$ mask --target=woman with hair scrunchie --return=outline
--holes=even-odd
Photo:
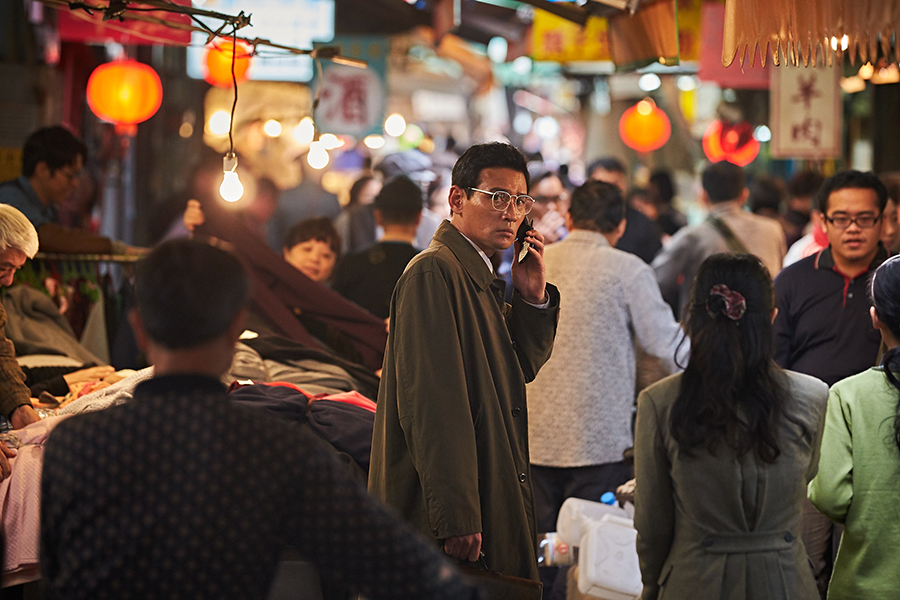
[[[772,322],[776,314],[773,284],[769,272],[757,257],[744,254],[717,254],[704,261],[696,277],[686,326],[693,347],[685,372],[671,376],[644,390],[639,397],[635,441],[635,524],[643,585],[643,599],[818,600],[819,596],[800,536],[801,511],[807,483],[815,476],[828,389],[823,381],[781,369],[772,361],[773,337]]]
[[[829,600],[856,599],[876,600],[897,598],[900,584],[900,554],[896,551],[900,536],[900,405],[898,399],[900,364],[900,260],[896,255],[882,263],[875,272],[869,285],[872,321],[888,349],[880,365],[835,383],[829,397],[818,474],[809,487],[809,498],[818,510],[844,527],[828,593]]]

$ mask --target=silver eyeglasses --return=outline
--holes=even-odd
[[[469,190],[486,194],[490,196],[493,209],[505,213],[511,202],[515,201],[514,205],[514,210],[517,215],[526,215],[531,212],[535,201],[531,196],[525,195],[513,195],[508,192],[502,190],[493,192],[470,187]]]

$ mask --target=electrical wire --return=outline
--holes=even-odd
[[[233,26],[232,43],[231,72],[234,92],[229,125],[229,143],[230,147],[229,156],[234,158],[234,148],[233,135],[235,112],[238,99],[238,88],[235,71],[235,65],[237,50],[237,26]]]

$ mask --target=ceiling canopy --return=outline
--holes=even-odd
[[[770,52],[774,63],[778,65],[783,59],[791,64],[808,66],[817,61],[832,64],[835,56],[841,57],[844,52],[848,52],[852,61],[873,62],[880,56],[891,62],[900,62],[900,42],[897,37],[900,27],[900,2],[896,0],[726,0],[726,14],[722,60],[725,67],[729,66],[737,57],[742,66],[747,53],[753,61],[758,46],[764,65]]]

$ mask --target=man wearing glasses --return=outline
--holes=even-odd
[[[395,288],[390,311],[390,330],[378,400],[369,479],[370,491],[395,509],[448,554],[462,561],[479,562],[496,572],[537,580],[538,576],[535,549],[536,536],[528,449],[525,387],[550,356],[556,329],[559,295],[555,287],[546,282],[542,235],[533,229],[525,235],[526,249],[515,239],[517,230],[533,205],[525,159],[519,151],[508,144],[492,143],[470,147],[454,165],[449,200],[451,219],[441,225],[428,248],[412,260]],[[495,276],[489,257],[514,245],[517,255],[527,256],[512,267],[514,292],[511,306],[504,303],[504,282]]]
[[[133,251],[130,247],[123,243],[82,231],[66,228],[58,224],[56,206],[65,201],[76,188],[78,177],[84,164],[87,148],[83,141],[61,125],[36,130],[26,139],[22,152],[22,176],[0,184],[0,203],[10,205],[22,212],[37,229],[41,252],[119,254]]]
[[[883,214],[887,201],[887,190],[876,175],[857,171],[844,171],[826,180],[817,194],[818,206],[824,216],[828,247],[785,268],[775,280],[778,313],[774,323],[777,349],[775,359],[781,367],[817,377],[830,386],[840,380],[868,369],[876,364],[881,340],[879,332],[872,326],[866,289],[869,276],[889,255],[881,243]],[[814,564],[817,581],[823,590],[828,581],[827,555],[830,523],[809,505],[804,517],[804,543]]]
[[[535,200],[534,206],[530,216],[534,224],[534,228],[543,235],[545,244],[552,244],[565,238],[568,233],[565,216],[568,212],[569,200],[569,194],[557,173],[550,171],[545,171],[536,175],[532,183],[533,196]]]

